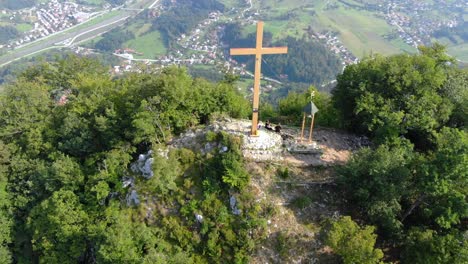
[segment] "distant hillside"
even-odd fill
[[[288,54],[282,55],[265,56],[264,61],[265,67],[263,67],[262,72],[271,77],[281,79],[287,77],[288,80],[294,82],[311,83],[318,85],[330,80],[334,79],[337,74],[341,72],[342,65],[338,57],[330,51],[323,45],[315,41],[304,39],[297,39],[293,37],[288,37],[272,43],[272,32],[265,32],[264,41],[264,46],[288,46]],[[255,47],[255,33],[249,33],[246,37],[242,37],[240,31],[240,26],[236,24],[231,24],[226,27],[223,37],[223,43],[229,43],[231,47]],[[234,59],[240,63],[245,63],[251,72],[254,68],[254,56],[235,56]]]
[[[180,0],[167,12],[156,18],[153,22],[152,28],[161,32],[165,39],[167,46],[171,46],[173,41],[182,34],[186,33],[196,26],[199,22],[207,17],[210,12],[217,11],[223,12],[225,7],[224,5],[216,0]],[[170,0],[165,2],[171,2]]]
[[[37,2],[34,0],[0,0],[0,9],[7,9],[16,10],[30,7],[35,6],[33,5]]]

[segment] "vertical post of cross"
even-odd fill
[[[259,105],[260,85],[261,72],[262,56],[262,52],[261,54],[263,43],[263,22],[258,22],[257,27],[256,45],[255,64],[254,82],[253,99],[253,106],[251,135],[257,136],[258,118]]]
[[[259,21],[257,24],[257,31],[256,48],[232,48],[230,51],[230,55],[255,55],[255,68],[254,79],[253,102],[253,108],[251,134],[253,136],[257,136],[258,117],[259,107],[260,82],[261,76],[261,72],[262,54],[283,54],[287,53],[287,47],[263,48],[263,22]]]

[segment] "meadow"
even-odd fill
[[[448,53],[453,56],[454,56],[459,60],[465,63],[467,63],[468,61],[468,44],[466,43],[458,45],[448,47]]]
[[[339,33],[339,37],[341,41],[352,53],[358,57],[362,57],[371,53],[379,53],[387,55],[403,52],[414,52],[415,49],[402,41],[387,40],[385,36],[395,30],[384,19],[380,14],[362,9],[357,9],[351,8],[339,1],[331,1],[309,0],[305,1],[297,0],[263,0],[256,2],[255,7],[261,11],[261,18],[266,22],[265,26],[265,30],[273,33],[274,39],[280,39],[286,36],[293,36],[300,39],[309,27],[315,32],[321,32],[330,31]],[[245,29],[244,34],[247,34],[255,30],[255,26],[250,26]],[[359,2],[355,2],[351,0],[345,2],[358,6],[363,6]]]

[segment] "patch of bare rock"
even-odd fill
[[[242,149],[244,157],[248,160],[260,162],[280,162],[295,166],[305,167],[312,166],[326,166],[345,163],[354,151],[370,144],[368,138],[353,135],[333,129],[315,128],[312,142],[308,142],[307,138],[303,140],[300,139],[300,130],[297,128],[286,127],[279,133],[274,132],[261,127],[258,131],[258,136],[252,137],[250,133],[251,121],[247,120],[240,120],[225,118],[213,122],[205,127],[190,130],[173,139],[169,146],[177,148],[187,148],[201,151],[203,153],[208,153],[214,148],[220,146],[215,146],[205,140],[207,132],[224,132],[242,137],[243,141]],[[308,131],[305,131],[304,135],[308,135]]]

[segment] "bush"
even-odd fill
[[[311,198],[307,196],[301,196],[303,197],[298,197],[294,199],[291,203],[294,206],[299,209],[303,209],[309,206],[313,202]]]
[[[282,179],[287,179],[291,176],[290,175],[288,167],[283,168],[285,169],[278,169],[277,172],[278,177],[280,177]]]
[[[383,254],[382,250],[374,248],[377,236],[373,233],[375,228],[371,226],[360,227],[348,216],[344,216],[338,220],[331,222],[326,230],[325,239],[325,244],[333,249],[335,253],[341,256],[345,264],[355,264],[353,263],[368,264],[381,263],[381,259],[383,258]]]

